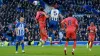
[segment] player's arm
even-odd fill
[[[95,34],[97,32],[97,28],[95,26]]]
[[[64,16],[61,15],[63,14],[59,14],[59,16],[61,19],[62,21],[64,17]]]
[[[76,33],[78,30],[78,22],[76,18],[75,22],[76,26]]]
[[[89,34],[90,27],[88,27],[86,31],[86,34]]]
[[[61,19],[62,21],[64,18],[64,17],[59,10],[59,16]]]
[[[39,16],[39,12],[36,13],[35,22],[38,23]]]
[[[37,12],[36,15],[36,20],[39,19],[39,12]]]
[[[61,29],[64,30],[65,20],[65,19],[61,21]]]
[[[48,18],[50,17],[46,14],[48,13],[43,12],[43,15],[47,18]]]

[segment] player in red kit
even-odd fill
[[[67,54],[67,50],[66,52],[67,48],[66,48],[68,45],[69,38],[72,38],[74,41],[74,43],[72,51],[72,55],[74,55],[74,51],[76,47],[76,34],[78,27],[78,22],[76,18],[72,17],[72,13],[69,13],[68,18],[64,18],[66,19],[62,20],[61,25],[62,25],[62,29],[64,29],[64,24],[66,28],[65,27],[66,35],[66,41],[64,51],[65,55]]]
[[[95,35],[97,31],[97,29],[93,22],[91,22],[90,25],[87,30],[89,31],[88,38],[88,40],[87,49],[89,45],[89,49],[91,52],[91,48],[92,48],[95,37]]]
[[[40,34],[41,40],[40,41],[42,46],[43,46],[48,37],[46,29],[46,20],[48,17],[44,11],[45,10],[41,7],[37,13],[36,16],[36,18],[39,24]]]

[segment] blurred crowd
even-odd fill
[[[37,24],[35,20],[36,12],[37,11],[39,6],[43,4],[42,3],[38,5],[34,5],[34,4],[27,0],[3,0],[3,4],[1,4],[0,9],[0,40],[7,40],[14,41],[15,37],[14,31],[15,25],[19,20],[19,17],[22,16],[25,18],[25,22],[29,30],[29,32],[27,33],[25,33],[25,39],[27,42],[29,36],[31,39],[32,40],[39,41],[40,38],[39,33],[39,27],[38,22]],[[88,37],[86,33],[87,31],[87,26],[89,26],[90,22],[94,22],[98,30],[96,36],[95,40],[98,41],[100,41],[100,18],[99,13],[94,13],[96,12],[94,11],[89,11],[84,8],[85,4],[86,5],[92,6],[90,7],[93,8],[98,12],[99,12],[100,8],[100,1],[98,0],[44,0],[45,3],[46,3],[50,6],[52,6],[52,5],[55,1],[58,5],[58,8],[61,12],[62,15],[66,16],[67,13],[71,11],[72,13],[73,11],[74,17],[76,17],[78,19],[79,23],[79,28],[77,34],[77,40],[80,41],[87,41],[88,39]],[[61,30],[60,31],[60,27],[56,32],[55,34],[51,34],[54,36],[53,40],[58,41],[60,40],[65,41],[65,32]],[[48,24],[47,26],[48,34],[49,34],[51,30],[52,32],[52,30],[48,28]],[[42,1],[44,1],[42,0],[40,0]]]

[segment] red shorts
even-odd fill
[[[89,40],[93,40],[94,42],[95,37],[94,33],[93,35],[89,34]]]
[[[71,33],[71,31],[67,31],[66,36],[68,38],[76,39],[76,32],[72,31]]]
[[[46,41],[48,37],[47,32],[45,26],[46,25],[40,25],[40,36],[43,41]]]

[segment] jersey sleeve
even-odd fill
[[[78,29],[78,22],[76,18],[75,23],[75,24]]]
[[[39,12],[37,12],[36,17],[37,20],[39,17]]]
[[[15,26],[15,28],[19,28],[18,27],[20,24],[21,23],[17,23]]]

